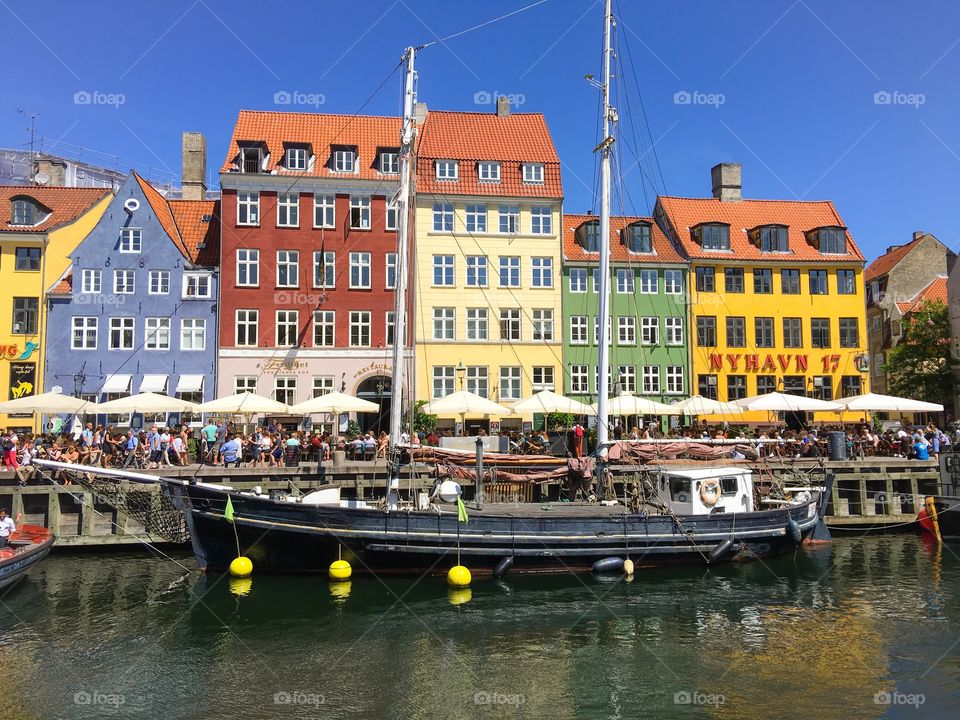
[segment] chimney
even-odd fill
[[[66,186],[67,162],[60,158],[42,156],[37,159],[33,179],[36,184],[50,186]]]
[[[498,96],[496,103],[496,112],[498,117],[506,117],[510,115],[510,99],[506,96]]]
[[[712,189],[713,197],[722,201],[742,201],[742,179],[742,167],[740,163],[721,163],[716,165],[711,169]]]
[[[414,119],[415,125],[420,126],[424,123],[428,113],[428,107],[426,103],[420,102],[416,102],[414,108]]]
[[[206,166],[206,146],[204,134],[197,132],[182,132],[182,190],[181,197],[185,200],[205,200],[206,186],[205,182]]]
[[[891,245],[886,248],[886,250],[884,254],[888,254],[902,247],[902,245]]]
[[[923,236],[928,234],[924,231],[917,230],[916,232],[915,230],[911,239],[915,241],[919,239]]]

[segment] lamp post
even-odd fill
[[[465,375],[467,368],[461,360],[455,368],[461,391],[464,387]]]

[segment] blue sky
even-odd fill
[[[654,192],[694,196],[710,194],[709,167],[722,160],[743,162],[745,197],[832,199],[866,255],[872,259],[889,244],[905,242],[915,228],[933,232],[951,248],[960,248],[960,215],[954,209],[960,185],[960,102],[956,80],[960,58],[960,6],[940,0],[915,0],[907,6],[895,1],[739,0],[723,3],[689,0],[660,3],[617,0],[620,82],[621,154],[625,170],[640,154],[643,171],[626,172],[615,210],[648,213]],[[385,78],[389,78],[364,111],[380,115],[399,111],[400,74],[391,74],[405,45],[425,43],[529,4],[532,0],[488,0],[482,4],[439,0],[365,0],[361,2],[275,2],[191,0],[156,3],[80,3],[0,0],[6,87],[0,111],[0,146],[25,147],[29,122],[17,109],[39,113],[39,133],[47,148],[59,141],[70,155],[82,147],[88,159],[166,180],[180,173],[180,131],[197,129],[207,135],[209,163],[214,170],[222,161],[236,113],[241,108],[353,113]],[[579,213],[592,206],[598,93],[583,77],[599,71],[602,6],[599,0],[551,0],[520,14],[424,50],[418,58],[420,100],[435,108],[492,111],[488,98],[496,92],[513,95],[519,110],[545,113],[564,166],[565,210]],[[305,105],[276,104],[275,96],[293,92]],[[641,94],[653,143],[639,112]]]

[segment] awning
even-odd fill
[[[202,391],[204,379],[204,375],[198,374],[185,374],[180,376],[176,389],[176,393],[193,393]]]
[[[129,392],[132,376],[129,374],[112,374],[107,376],[101,390],[102,393],[106,394],[125,393]]]
[[[168,375],[164,374],[148,374],[144,376],[140,386],[139,393],[164,393],[167,387]]]

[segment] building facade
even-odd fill
[[[418,148],[415,237],[416,251],[414,274],[417,399],[433,400],[463,388],[507,406],[544,388],[562,393],[566,386],[562,353],[562,316],[560,283],[562,190],[559,159],[542,114],[511,113],[506,98],[500,98],[496,113],[426,112]],[[521,427],[522,417],[466,418],[468,429],[489,428],[490,419],[504,427]],[[452,427],[458,417],[440,415],[441,426]]]
[[[650,217],[612,217],[610,227],[611,266],[610,289],[610,393],[629,392],[661,402],[669,403],[688,395],[688,346],[686,261]],[[565,215],[563,222],[563,309],[564,357],[567,373],[567,394],[585,403],[596,402],[599,384],[597,373],[599,296],[597,286],[599,279],[599,219],[592,215]]]
[[[357,419],[364,428],[387,428],[392,379],[394,288],[396,283],[397,213],[392,201],[399,188],[401,118],[241,111],[221,173],[223,215],[220,306],[219,395],[250,391],[292,404],[332,391],[342,391],[380,404],[381,414],[361,414]]]
[[[741,193],[741,165],[724,163],[712,168],[713,198],[658,197],[654,215],[661,227],[689,260],[689,322],[691,341],[691,392],[725,401],[776,391],[828,399],[867,392],[867,354],[862,256],[832,203],[743,199]],[[741,418],[749,423],[770,421],[766,413],[751,412]],[[816,420],[837,420],[837,414],[817,414]]]
[[[69,267],[71,252],[102,216],[112,196],[108,189],[25,186],[2,186],[0,190],[0,295],[0,306],[9,322],[0,323],[0,347],[6,368],[0,369],[0,397],[7,400],[40,393],[46,381],[44,369],[49,355],[45,338],[48,329],[47,290]],[[0,425],[25,429],[38,429],[35,419],[30,415],[16,417],[0,415]]]

